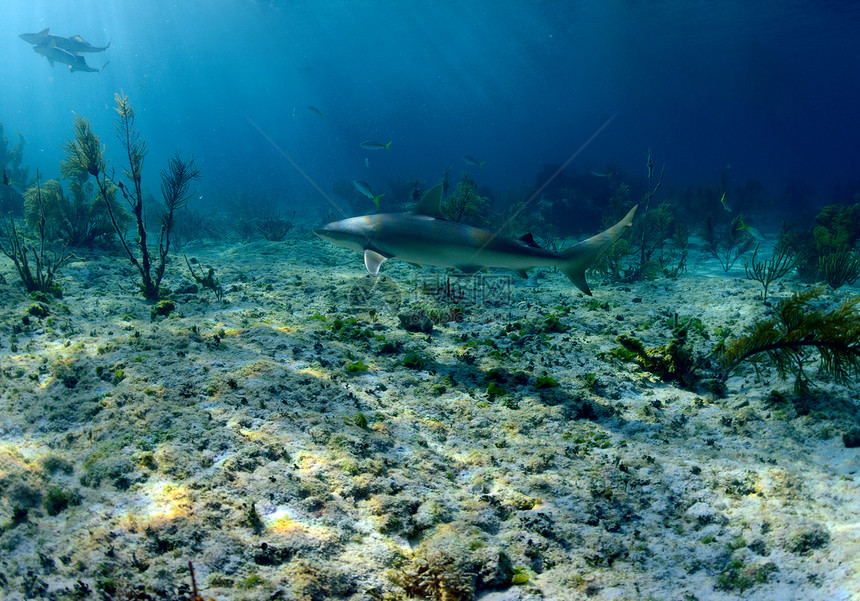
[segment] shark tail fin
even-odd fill
[[[623,219],[606,230],[591,237],[559,253],[564,262],[559,268],[571,281],[578,288],[587,295],[591,296],[591,292],[585,278],[585,271],[595,263],[600,256],[618,240],[632,224],[638,204],[632,208]]]

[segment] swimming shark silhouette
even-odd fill
[[[527,269],[549,265],[558,268],[584,293],[590,296],[591,292],[585,278],[585,271],[631,226],[636,209],[635,205],[617,224],[558,253],[539,247],[530,234],[519,239],[507,238],[482,229],[443,219],[440,210],[442,184],[429,190],[415,208],[408,212],[375,214],[350,218],[330,223],[313,231],[316,235],[337,245],[364,253],[364,260],[367,271],[375,276],[383,262],[389,259],[397,259],[418,265],[431,265],[457,268],[466,273],[473,273],[484,267],[507,268],[525,276]]]
[[[97,47],[85,41],[79,34],[68,38],[49,34],[50,28],[47,28],[37,33],[26,33],[18,35],[21,39],[36,46],[53,46],[62,50],[75,54],[79,54],[89,52],[102,52],[109,48],[110,42],[105,47]]]
[[[57,62],[68,65],[70,72],[80,71],[87,72],[101,72],[107,64],[98,69],[92,67],[86,63],[85,57],[76,55],[72,53],[53,46],[34,46],[33,50],[47,58],[52,67]]]

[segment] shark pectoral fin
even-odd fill
[[[422,264],[410,262],[409,264],[417,268],[423,269],[424,267]]]
[[[519,241],[531,247],[537,248],[541,248],[535,241],[531,233],[527,233],[519,238]]]
[[[378,275],[380,266],[389,258],[382,255],[372,250],[368,249],[364,251],[364,260],[367,271],[374,276]]]
[[[519,277],[523,279],[527,279],[528,275],[527,270],[523,269],[521,270],[514,270],[514,273]]]
[[[476,273],[482,269],[483,267],[479,265],[466,265],[464,266],[457,266],[457,268],[464,273],[471,275]]]

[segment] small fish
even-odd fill
[[[724,209],[728,212],[732,212],[732,210],[725,200],[726,194],[724,191],[720,200],[720,201]]]
[[[369,184],[363,181],[357,180],[353,180],[353,184],[360,193],[373,201],[377,209],[379,208],[379,201],[384,195],[384,193],[377,195]]]
[[[610,179],[613,174],[610,172],[605,173],[599,172],[593,170],[589,172],[592,176],[597,177]]]
[[[365,164],[366,168],[370,168],[370,163],[369,158],[365,158]]]
[[[316,107],[309,104],[306,108],[311,112],[315,114],[321,118],[325,118],[325,114]]]
[[[480,161],[468,155],[464,155],[460,158],[467,164],[478,167],[482,167],[487,161]]]
[[[750,236],[757,240],[761,241],[765,241],[765,236],[759,231],[756,228],[746,225],[741,217],[739,215],[738,220],[740,224],[736,231],[743,231],[747,232]]]
[[[3,169],[2,178],[2,184],[4,185],[8,185],[10,184],[10,180],[7,174],[7,172],[5,168]]]
[[[369,150],[379,150],[384,149],[390,152],[390,148],[391,141],[386,144],[378,141],[368,140],[360,143],[360,147]]]

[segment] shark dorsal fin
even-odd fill
[[[49,34],[50,28],[45,28],[36,35],[42,36],[45,36]]]
[[[441,201],[443,188],[442,184],[438,184],[426,192],[422,198],[412,210],[413,213],[435,217],[442,217],[441,208]]]
[[[540,248],[540,247],[535,241],[531,233],[528,233],[523,236],[519,238],[520,241],[531,247]]]

